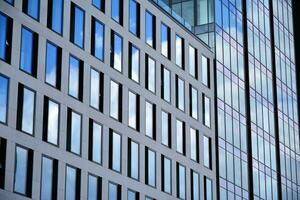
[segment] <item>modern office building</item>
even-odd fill
[[[217,174],[215,114],[214,53],[209,47],[183,25],[171,17],[153,2],[145,0],[0,0],[0,155],[0,199],[65,199],[69,200],[88,199],[118,200],[185,199],[217,199]]]

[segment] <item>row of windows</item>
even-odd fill
[[[34,151],[20,145],[17,145],[15,151],[14,191],[19,194],[31,197],[32,193],[32,185],[33,161]],[[57,196],[58,166],[59,161],[45,155],[42,155],[41,182],[40,195],[42,199],[53,199]],[[80,195],[81,175],[81,169],[72,166],[67,164],[65,170],[65,199],[79,199]],[[156,187],[156,152],[145,146],[145,181],[148,186]],[[161,154],[161,173],[162,191],[172,195],[172,160]],[[138,152],[139,145],[129,138],[128,141],[128,167],[128,175],[132,178],[138,178],[139,174],[138,169],[139,166],[138,161],[139,157]],[[177,190],[176,197],[182,199],[186,199],[186,193],[188,189],[186,186],[186,167],[176,162],[176,180]],[[102,178],[89,173],[88,176],[88,199],[102,199]],[[113,144],[109,146],[115,155],[110,164],[111,167],[117,170],[121,166],[114,162],[114,160],[120,158],[121,150],[117,148],[120,144],[121,136],[117,133],[111,130],[110,134],[110,138]],[[192,187],[190,191],[193,200],[200,199],[200,174],[191,169],[191,180]],[[122,186],[112,182],[108,182],[108,200],[121,199],[121,192]],[[209,200],[213,198],[212,189],[212,180],[204,176],[204,187],[205,199]],[[0,148],[2,157],[0,161],[2,166],[5,166],[6,140],[0,137]],[[127,199],[132,200],[139,199],[139,192],[129,189],[128,188]],[[4,188],[4,176],[5,168],[1,168],[1,188]]]

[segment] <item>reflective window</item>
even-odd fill
[[[190,44],[189,47],[189,74],[193,76],[193,77],[197,79],[198,77],[198,69],[197,64],[198,66],[197,59],[197,49],[193,47]]]
[[[129,91],[128,100],[128,125],[133,128],[137,130],[139,130],[139,112],[139,95],[133,93]]]
[[[177,152],[181,153],[181,154],[185,155],[185,123],[179,120],[176,120],[176,145],[177,143],[176,148]]]
[[[163,144],[169,147],[170,149],[171,147],[171,114],[166,112],[162,111],[161,118],[161,124],[162,144]]]
[[[103,110],[103,93],[104,81],[104,77],[103,73],[99,72],[92,68],[90,70],[90,106],[100,111],[101,113]]]
[[[26,87],[21,84],[19,84],[19,88],[18,95],[19,96],[18,101],[18,114],[17,125],[18,129],[24,132],[32,135],[34,132],[34,126],[35,106],[35,92]]]
[[[22,9],[24,13],[25,13],[31,17],[37,20],[39,20],[39,14],[40,0],[25,0],[27,1],[23,1]]]
[[[91,35],[91,54],[97,58],[102,61],[104,60],[104,24],[96,19],[97,18],[92,17]]]
[[[83,62],[80,60],[72,56],[70,56],[69,61],[69,95],[80,100],[80,101],[82,100],[83,80]]]
[[[122,112],[122,85],[119,84],[111,80],[110,83],[110,116],[120,121],[121,121]]]
[[[162,95],[161,97],[165,100],[169,102],[171,101],[171,85],[170,80],[171,82],[170,72],[169,70],[162,66],[162,71],[161,69],[162,75],[161,74],[162,80],[162,88],[161,95]]]
[[[46,47],[46,58],[45,69],[46,67],[45,74],[45,82],[53,86],[58,89],[60,89],[61,81],[61,63],[62,49],[59,47],[48,41]]]
[[[145,123],[146,129],[145,134],[151,138],[155,139],[155,133],[156,129],[155,122],[155,116],[156,110],[155,105],[146,101],[146,109]]]
[[[112,67],[120,72],[122,72],[122,57],[123,41],[122,37],[117,34],[113,31],[111,31],[111,64],[110,62],[111,67]]]
[[[99,177],[89,174],[88,177],[88,200],[95,200],[102,199],[101,194],[102,190],[101,189],[102,181],[101,177]]]
[[[93,4],[96,8],[100,9],[103,13],[105,10],[105,0],[92,0],[92,6]]]
[[[137,0],[129,0],[129,31],[138,37],[140,36],[140,4],[135,1]]]
[[[66,175],[65,192],[65,199],[70,200],[75,200],[79,199],[80,195],[80,170],[73,167],[67,165],[66,168]]]
[[[201,66],[201,76],[202,82],[205,86],[210,87],[209,74],[209,59],[206,57],[202,55]]]
[[[203,99],[204,103],[203,108],[203,113],[204,117],[203,118],[204,122],[203,122],[205,126],[210,127],[210,111],[211,113],[210,108],[210,99],[204,95],[203,94]]]
[[[80,155],[81,153],[81,124],[82,118],[81,120],[81,115],[73,111],[69,108],[68,109],[68,115],[67,130],[68,128],[67,135],[67,150],[73,153]]]
[[[12,39],[12,30],[13,20],[9,17],[5,15],[0,12],[0,59],[6,61],[4,62],[10,63],[11,61],[11,57]]]
[[[89,160],[93,161],[99,164],[103,163],[102,162],[102,125],[99,124],[91,119],[90,118],[89,127],[90,125],[89,131],[90,129],[89,138]]]
[[[139,200],[139,193],[131,190],[128,190],[127,195],[127,200]]]
[[[193,128],[190,128],[190,141],[191,159],[197,162],[199,162],[199,138],[198,131]]]
[[[6,2],[12,5],[13,7],[14,5],[14,0],[3,0]]]
[[[176,91],[175,89],[176,95],[176,107],[181,110],[184,111],[185,109],[185,90],[184,81],[176,75],[176,80],[175,78],[176,84]]]
[[[41,191],[40,198],[44,200],[51,200],[56,198],[57,192],[57,179],[58,161],[45,156],[42,156],[42,162],[41,185]]]
[[[121,135],[120,135],[112,130],[110,128],[109,143],[109,149],[110,147],[109,156],[109,168],[115,171],[120,172],[121,172]]]
[[[59,34],[62,34],[63,30],[63,12],[64,0],[48,0],[48,14],[47,27]]]
[[[155,200],[155,199],[147,196],[146,195],[145,200]]]
[[[162,191],[166,192],[170,194],[171,194],[172,180],[172,173],[171,168],[172,168],[171,164],[171,160],[162,155]]]
[[[191,116],[196,119],[198,119],[198,93],[197,89],[196,89],[190,85],[190,103],[191,101],[190,106],[190,116]]]
[[[139,178],[139,144],[135,142],[130,139],[128,139],[128,176],[134,179],[138,180]]]
[[[177,65],[182,68],[184,69],[184,42],[183,38],[179,37],[181,36],[176,35],[175,40],[176,44],[175,45],[176,61],[176,65]]]
[[[109,182],[108,189],[108,200],[121,200],[121,185],[116,184],[111,182]]]
[[[71,5],[71,13],[70,32],[70,41],[81,48],[84,48],[84,38],[85,30],[84,32],[85,16],[85,12],[78,6],[72,2]]]
[[[147,147],[145,149],[145,162],[146,170],[145,174],[146,178],[146,184],[147,184],[154,187],[156,186],[156,156],[155,152],[151,150]]]
[[[27,149],[19,146],[16,146],[15,161],[14,182],[14,192],[19,193],[28,197],[31,197],[32,177],[33,163],[33,152],[31,149]]]
[[[5,77],[0,74],[0,122],[5,123],[7,122],[7,118],[8,102],[9,80],[9,79]]]
[[[147,89],[152,92],[155,93],[156,88],[155,80],[156,82],[156,77],[155,73],[156,73],[155,65],[155,60],[154,60],[146,54],[146,70],[146,74],[145,81],[146,89]]]
[[[200,180],[199,180],[200,178],[198,173],[192,170],[191,169],[192,175],[191,173],[192,183],[192,200],[200,200]]]
[[[170,59],[170,54],[171,56],[170,49],[170,28],[164,24],[162,22],[161,27],[161,51],[162,55],[163,55],[168,58]]]
[[[154,15],[148,11],[146,11],[145,14],[145,40],[147,44],[154,48],[155,48],[156,39],[155,34],[156,36],[156,28],[155,30],[156,24],[156,19]]]
[[[111,18],[115,21],[121,25],[123,25],[123,0],[111,0]]]
[[[22,28],[21,35],[22,33],[21,44],[21,52],[20,69],[25,72],[34,76],[35,77],[36,76],[37,66],[37,57],[38,53],[37,49],[38,45],[38,35],[27,28],[23,26]]]
[[[186,198],[186,171],[185,167],[181,165],[178,162],[177,164],[177,198],[184,199]]]
[[[45,97],[44,100],[44,129],[43,140],[55,145],[58,145],[59,135],[59,121],[60,105],[47,97]]]
[[[213,188],[211,179],[210,179],[206,177],[205,176],[204,185],[204,192],[205,200],[212,200],[213,198]]]
[[[129,78],[130,78],[136,82],[139,82],[140,64],[140,50],[130,43],[129,44]]]
[[[209,138],[205,136],[203,136],[203,152],[204,166],[210,169],[211,169],[211,142],[210,138]]]

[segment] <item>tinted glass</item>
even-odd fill
[[[91,69],[90,78],[90,105],[95,108],[98,109],[99,109],[100,97],[100,73],[93,69]]]
[[[52,29],[54,31],[60,34],[62,34],[63,15],[63,0],[52,0],[48,2],[52,2],[51,9],[52,7],[51,20],[51,24],[48,24],[48,27]]]
[[[146,17],[145,22],[146,20],[145,27],[145,39],[147,44],[153,47],[154,47],[154,25],[153,27],[154,23],[154,16],[150,13],[147,11],[146,10],[145,19]]]
[[[58,51],[57,47],[52,44],[48,42],[47,41],[46,58],[46,74],[45,81],[51,85],[55,87],[57,86],[57,81],[58,59]]]
[[[92,144],[92,160],[98,163],[101,163],[102,161],[102,127],[101,125],[96,123],[97,122],[93,122],[92,139],[93,139]]]
[[[92,4],[96,7],[102,11],[104,11],[105,1],[106,0],[92,0]]]
[[[27,132],[25,133],[33,134],[34,122],[35,98],[35,93],[32,91],[26,88],[24,88],[23,92],[23,101],[22,120],[22,131]]]
[[[43,156],[42,159],[42,171],[41,180],[41,199],[46,200],[52,200],[52,195],[53,177],[53,160]]]
[[[70,56],[69,62],[69,95],[70,95],[76,98],[79,98],[79,79],[80,73],[79,75],[80,69],[80,61],[76,58],[72,56]]]
[[[113,147],[112,148],[113,153],[112,151],[112,169],[117,171],[120,172],[121,170],[121,136],[118,134],[114,132],[113,131],[112,144]]]
[[[47,133],[48,133],[47,137],[47,141],[49,142],[57,145],[58,143],[59,122],[59,104],[56,103],[50,100],[49,99],[48,106],[48,120],[47,125],[48,123]]]
[[[128,103],[129,104],[128,107],[128,125],[131,127],[136,129],[137,127],[137,98],[136,94],[135,94],[131,92],[129,92]]]
[[[153,138],[153,130],[154,132],[153,127],[153,104],[152,104],[148,102],[146,102],[146,117],[145,115],[146,130],[145,134],[150,137]]]
[[[77,178],[76,169],[72,167],[67,166],[66,169],[66,183],[65,196],[67,200],[76,200],[76,186]]]
[[[146,77],[147,89],[153,92],[155,92],[155,61],[151,58],[148,56],[147,57],[147,67],[146,65],[147,70],[147,74],[148,76]]]
[[[8,78],[5,77],[0,75],[0,122],[6,123],[7,119],[7,115],[8,99],[8,88],[9,82]]]
[[[94,26],[92,30],[94,31],[92,37],[92,43],[93,41],[92,48],[92,54],[99,59],[103,61],[104,59],[104,25],[98,21],[93,18],[93,26]]]
[[[7,34],[6,36],[8,26],[8,22],[7,20],[8,18],[4,15],[0,13],[0,59],[1,59],[5,60],[6,58],[6,49],[7,43],[6,45],[7,39]]]
[[[112,47],[113,49],[113,60],[112,67],[121,72],[122,70],[122,39],[120,36],[114,33],[113,36],[113,45],[112,43],[113,47]]]
[[[26,195],[27,185],[27,179],[28,161],[28,150],[17,146],[16,149],[15,175],[14,180],[14,191],[18,193],[20,193]]]
[[[22,26],[22,30],[21,47],[21,55],[20,68],[24,71],[30,74],[34,73],[33,72],[33,58],[32,60],[33,54],[33,46],[34,36],[33,32],[32,32],[27,29],[23,27]]]
[[[131,57],[130,62],[131,60],[130,70],[131,68],[130,77],[131,79],[137,82],[139,82],[140,60],[140,53],[139,49],[138,49],[132,45],[130,45],[131,51]]]
[[[120,118],[119,117],[119,85],[113,81],[111,81],[110,84],[110,116],[116,119]]]
[[[71,115],[72,119],[71,130],[71,149],[70,147],[71,152],[78,154],[80,154],[81,150],[81,115],[74,112],[72,112]]]

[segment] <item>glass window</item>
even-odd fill
[[[41,191],[40,198],[44,200],[51,200],[56,198],[57,192],[57,181],[56,181],[58,177],[57,176],[58,164],[57,160],[44,156],[42,156],[42,165],[41,184]]]
[[[60,105],[47,97],[45,97],[44,100],[44,131],[43,140],[55,145],[58,145],[59,135],[59,121]]]
[[[161,122],[162,144],[163,144],[169,147],[170,149],[171,147],[171,114],[169,113],[165,113],[167,112],[162,111],[161,118]]]
[[[96,70],[92,68],[90,70],[90,106],[100,111],[101,113],[103,110],[103,97],[104,77],[103,73],[99,72]]]
[[[14,5],[14,0],[3,0],[6,2],[12,5],[13,7]]]
[[[37,66],[37,58],[38,53],[37,49],[38,43],[38,35],[27,28],[26,27],[22,27],[22,31],[21,32],[22,36],[21,41],[21,52],[20,69],[25,72],[31,75],[36,76]]]
[[[127,200],[139,200],[139,193],[131,190],[128,190],[127,195]]]
[[[110,147],[109,160],[109,168],[115,171],[120,172],[121,172],[121,137],[122,136],[110,129],[109,142]]]
[[[19,146],[16,146],[15,162],[14,181],[14,192],[25,195],[25,196],[30,197],[31,197],[32,176],[33,164],[33,151]]]
[[[90,118],[89,127],[90,125],[89,142],[89,147],[90,145],[89,152],[89,160],[93,161],[99,164],[103,163],[102,162],[102,125],[98,124],[98,123],[91,119]]]
[[[145,200],[155,200],[155,199],[147,196],[146,195]]]
[[[170,49],[170,28],[164,24],[162,22],[161,27],[161,51],[162,55],[163,55],[169,59],[170,59],[170,54],[171,56]]]
[[[203,99],[204,103],[203,108],[204,119],[203,117],[204,121],[204,125],[208,127],[210,127],[210,111],[211,113],[210,108],[210,99],[204,95],[203,94]]]
[[[5,15],[0,12],[0,59],[6,61],[4,62],[10,63],[11,61],[11,57],[12,39],[12,30],[13,20],[9,17]]]
[[[25,13],[31,17],[37,20],[39,20],[39,13],[40,1],[38,0],[25,0],[27,1],[23,1],[22,9],[24,13]]]
[[[138,83],[139,82],[140,64],[140,50],[130,43],[129,44],[129,78]]]
[[[123,0],[111,0],[111,18],[115,21],[121,25],[123,25]]]
[[[146,89],[147,89],[152,92],[155,93],[156,88],[154,87],[156,87],[155,80],[156,82],[156,77],[155,72],[156,74],[155,63],[155,59],[154,61],[151,57],[150,58],[148,54],[146,54],[146,74],[145,81]]]
[[[121,121],[122,111],[122,104],[121,106],[122,100],[122,85],[119,84],[111,80],[110,83],[110,116],[120,121]]]
[[[200,200],[200,180],[199,180],[200,178],[198,173],[192,170],[191,169],[192,175],[191,174],[192,182],[192,200]]]
[[[102,181],[101,177],[99,177],[89,174],[88,177],[88,200],[95,200],[102,199],[101,194],[101,187]]]
[[[80,48],[84,48],[84,36],[85,32],[84,30],[85,18],[85,14],[84,10],[72,2],[71,5],[71,14],[70,33],[70,41],[74,44],[80,47]]]
[[[45,82],[53,86],[58,89],[60,89],[61,80],[61,63],[62,49],[59,47],[48,41],[47,43],[46,50],[46,67],[45,65],[46,71],[45,78]]]
[[[101,10],[103,13],[105,10],[105,0],[92,0],[92,4],[97,8]]]
[[[204,192],[205,200],[212,200],[213,198],[213,192],[212,183],[211,179],[210,179],[206,177],[205,176],[204,186],[205,190],[204,188],[205,191]]]
[[[210,169],[211,169],[211,142],[210,138],[209,138],[205,136],[203,136],[203,150],[204,148],[203,153],[204,153],[203,157],[204,161],[204,166]]]
[[[82,98],[83,82],[83,62],[80,60],[72,56],[70,56],[69,61],[69,95],[70,95],[75,98],[80,100],[81,102]]]
[[[111,67],[112,67],[120,72],[122,72],[122,57],[123,41],[122,37],[117,34],[113,31],[111,31]]]
[[[191,116],[196,119],[198,119],[198,93],[197,89],[196,89],[190,85],[190,102],[191,100],[190,109],[191,109],[190,112],[190,116]]]
[[[146,133],[145,131],[146,136],[148,136],[154,139],[155,139],[155,133],[156,129],[155,122],[155,116],[156,110],[155,105],[146,101],[146,114],[145,118]]]
[[[145,14],[145,39],[147,44],[154,48],[155,48],[156,39],[155,34],[156,36],[156,31],[155,26],[156,28],[156,19],[154,15],[148,11],[146,11]]]
[[[63,11],[64,1],[62,0],[48,0],[48,14],[47,27],[59,34],[62,34],[63,30]]]
[[[162,98],[167,101],[170,102],[171,100],[171,85],[170,80],[171,82],[170,72],[169,70],[162,66],[162,76],[161,74],[162,80],[162,92],[161,90],[162,94]]]
[[[181,165],[178,162],[177,164],[177,198],[184,199],[186,198],[186,174],[185,167]]]
[[[210,75],[209,70],[209,59],[206,57],[202,55],[201,68],[201,76],[202,82],[205,86],[210,87],[210,83],[209,78]]]
[[[139,178],[139,144],[133,141],[129,138],[128,141],[128,176],[134,179],[138,180]]]
[[[140,4],[138,3],[134,0],[129,0],[129,31],[138,37],[140,37]]]
[[[73,167],[67,165],[66,168],[66,176],[65,193],[65,199],[71,200],[75,200],[79,198],[80,196],[80,170]]]
[[[5,123],[7,123],[7,119],[8,101],[9,83],[9,79],[0,74],[0,122]]]
[[[108,200],[121,200],[121,185],[120,185],[113,183],[109,182],[108,189]]]
[[[197,79],[198,77],[197,56],[197,49],[193,47],[190,44],[189,46],[189,74],[193,76],[193,77]]]
[[[73,153],[80,155],[81,153],[81,124],[82,118],[81,120],[81,115],[73,111],[69,108],[68,109],[68,121],[67,125],[68,129],[67,134],[67,150]]]
[[[196,129],[192,128],[190,128],[190,141],[191,145],[190,143],[191,153],[191,159],[197,162],[199,162],[199,138],[198,131]]]
[[[154,187],[156,186],[156,156],[155,152],[151,150],[147,147],[145,149],[145,156],[146,176],[146,184],[147,184]]]
[[[97,58],[102,61],[104,60],[104,24],[96,19],[97,18],[92,17],[91,36],[91,54]]]
[[[176,91],[175,89],[176,95],[176,107],[181,110],[184,111],[185,109],[185,90],[184,85],[185,85],[183,80],[176,75]]]
[[[162,191],[166,192],[170,194],[171,194],[172,180],[172,173],[171,168],[172,168],[171,164],[171,160],[162,155]]]
[[[18,110],[18,114],[17,125],[18,129],[24,132],[32,135],[34,132],[34,126],[35,106],[35,92],[26,87],[21,84],[19,84],[19,89]]]
[[[128,102],[128,125],[133,128],[137,130],[139,130],[139,112],[138,114],[139,107],[139,95],[133,93],[129,91]]]
[[[184,69],[184,42],[183,38],[179,37],[181,36],[176,35],[175,39],[176,41],[175,49],[176,57],[176,65],[177,65],[183,69]]]
[[[177,152],[181,153],[181,154],[185,155],[185,123],[179,120],[176,120],[176,145],[177,143],[176,148]]]

